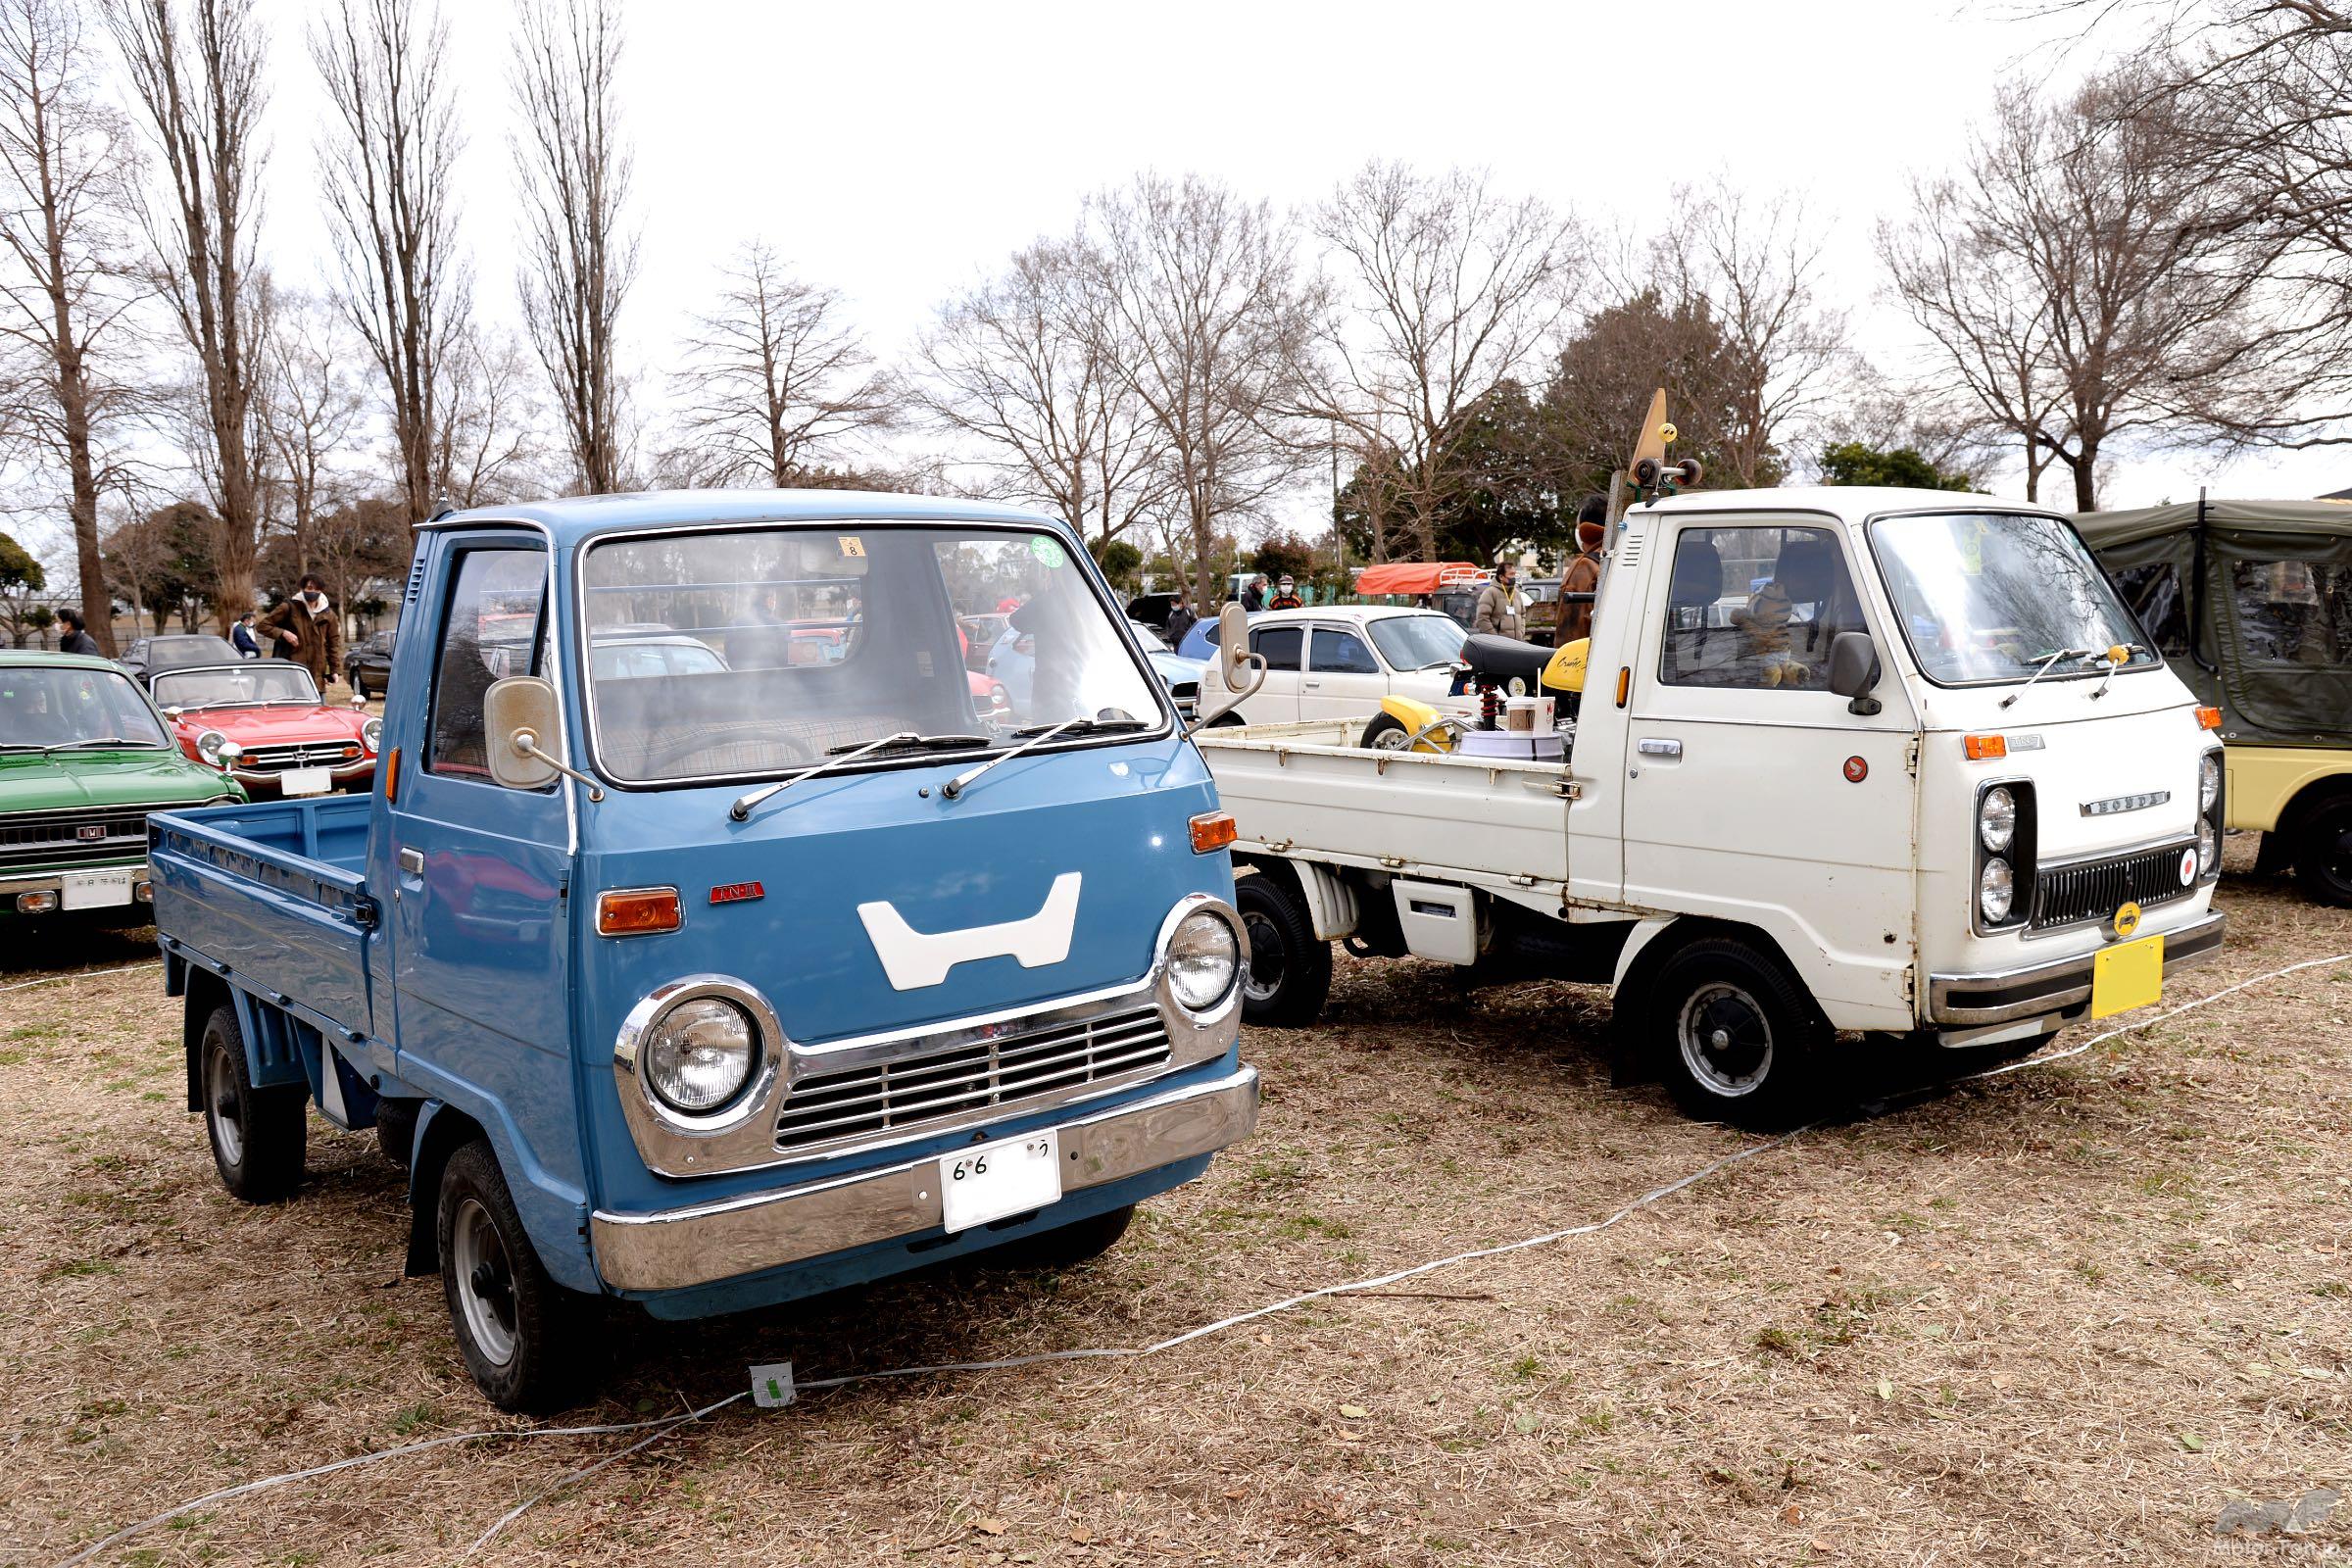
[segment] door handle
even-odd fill
[[[1309,689],[1319,689],[1322,683],[1318,680],[1314,679],[1308,679],[1302,682],[1304,688]]]
[[[1683,743],[1675,739],[1642,739],[1636,744],[1639,755],[1678,760],[1683,754]]]
[[[424,858],[419,850],[412,848],[403,848],[398,853],[397,858],[399,869],[406,874],[420,876],[424,873]]]

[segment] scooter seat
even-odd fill
[[[1474,677],[1500,685],[1517,678],[1531,691],[1536,688],[1544,669],[1553,657],[1554,650],[1535,643],[1491,634],[1473,634],[1466,639],[1460,657]]]

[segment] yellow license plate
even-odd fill
[[[2151,1004],[2161,999],[2163,968],[2163,936],[2157,935],[2109,947],[2095,954],[2091,1002],[2091,1017],[2102,1017]]]

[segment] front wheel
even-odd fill
[[[1393,714],[1384,711],[1370,719],[1363,730],[1360,743],[1362,748],[1390,752],[1401,752],[1410,749],[1412,731]]]
[[[2294,850],[2295,874],[2306,894],[2321,903],[2340,907],[2352,906],[2352,795],[2327,801],[2309,813],[2297,831]]]
[[[512,1412],[546,1413],[571,1401],[579,1373],[571,1350],[572,1323],[580,1304],[574,1295],[554,1283],[540,1263],[488,1143],[477,1140],[454,1152],[444,1169],[436,1211],[436,1234],[446,1301],[461,1350],[479,1389],[499,1408]]]
[[[1775,958],[1737,939],[1717,938],[1694,942],[1669,958],[1657,973],[1648,1001],[1652,1046],[1676,1099],[1690,1115],[1754,1129],[1777,1129],[1796,1121],[1812,1103],[1816,1063],[1828,1033],[1802,990]]]
[[[252,1083],[241,1029],[233,1007],[223,1004],[209,1016],[200,1043],[201,1090],[209,1141],[220,1180],[230,1194],[246,1203],[271,1203],[290,1195],[302,1177],[305,1156],[307,1093],[303,1085],[257,1087]]]
[[[1309,914],[1293,890],[1275,877],[1256,873],[1237,880],[1235,902],[1249,939],[1250,956],[1241,979],[1244,1021],[1257,1026],[1299,1027],[1313,1023],[1327,1000],[1333,970],[1330,943],[1315,940]]]

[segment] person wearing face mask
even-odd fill
[[[1302,600],[1296,590],[1295,578],[1286,573],[1280,578],[1275,596],[1265,604],[1268,610],[1288,610],[1303,608]]]
[[[327,597],[323,580],[316,573],[305,573],[298,592],[261,617],[257,628],[262,640],[276,657],[304,664],[321,688],[339,678],[342,644],[339,612]]]

